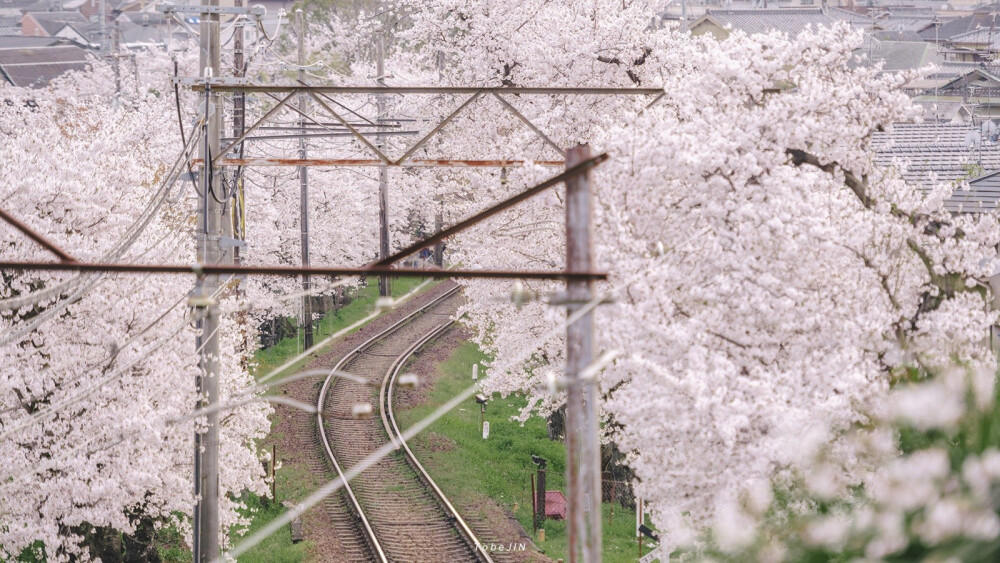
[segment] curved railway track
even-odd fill
[[[346,561],[416,562],[421,561],[479,561],[492,563],[490,555],[480,548],[480,541],[403,442],[401,451],[394,452],[349,482],[327,506],[343,553],[339,554]],[[408,358],[421,347],[445,331],[451,323],[450,318],[457,308],[459,287],[447,291],[361,344],[341,359],[324,381],[317,400],[317,428],[324,455],[338,476],[390,440],[399,441],[400,432],[392,413],[391,404],[394,384]],[[352,406],[361,403],[376,405],[381,415],[358,419],[351,415]],[[368,385],[334,377],[332,371],[345,371],[367,378]]]

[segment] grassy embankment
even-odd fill
[[[247,505],[253,515],[248,533],[252,533],[286,511],[281,502],[288,500],[296,503],[324,483],[303,463],[285,462],[276,473],[276,503],[249,493],[246,499]],[[314,335],[316,342],[362,319],[374,311],[378,292],[376,280],[372,279],[368,286],[360,288],[352,301],[338,310],[329,312],[320,321]],[[305,561],[310,542],[292,544],[290,529],[284,526],[281,531],[270,536],[263,542],[239,558],[239,563],[289,563]],[[258,377],[268,373],[301,352],[301,342],[294,337],[282,340],[272,347],[258,351],[255,355],[257,366],[254,371]],[[165,561],[178,563],[191,561],[190,553],[176,532],[168,530],[161,535],[161,553]],[[392,284],[392,295],[398,298],[416,287],[423,280],[416,278],[395,278]],[[269,452],[273,444],[284,438],[275,430],[262,442],[261,447]],[[304,366],[308,360],[302,360],[282,373],[290,374]],[[239,537],[231,536],[232,543],[238,543]],[[278,421],[272,418],[272,429]],[[278,457],[283,457],[279,450]]]
[[[489,497],[513,513],[524,528],[531,534],[530,474],[535,470],[531,454],[548,459],[547,489],[564,491],[565,449],[562,443],[548,438],[545,420],[534,416],[522,425],[510,419],[526,405],[525,397],[512,395],[504,399],[497,394],[493,396],[487,406],[486,419],[490,424],[489,438],[483,441],[480,429],[480,407],[473,399],[444,416],[411,441],[421,462],[445,493],[458,506],[479,506],[484,497]],[[438,365],[438,377],[427,393],[428,400],[423,405],[396,413],[402,427],[408,427],[471,384],[472,366],[487,359],[474,343],[465,343],[455,349],[447,360]],[[638,557],[636,540],[634,536],[635,510],[605,503],[603,507],[603,560],[609,562],[637,561]],[[544,525],[546,539],[540,543],[537,533],[533,537],[540,550],[553,559],[567,559],[566,521],[547,520]]]

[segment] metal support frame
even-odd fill
[[[593,167],[608,159],[606,152],[594,157],[579,161],[571,166],[564,172],[518,194],[488,208],[424,239],[414,243],[386,258],[374,263],[372,267],[387,266],[410,254],[462,231],[490,217],[538,194],[548,188],[587,172]]]
[[[37,243],[55,255],[63,262],[75,262],[74,258],[44,236],[9,214],[0,208],[0,218],[20,231]]]
[[[507,100],[504,95],[604,95],[657,96],[646,109],[663,98],[664,90],[656,88],[576,88],[512,87],[400,87],[386,86],[382,80],[378,86],[308,86],[300,76],[300,85],[260,85],[230,78],[192,79],[174,79],[198,91],[210,86],[215,92],[250,93],[263,93],[279,102],[215,157],[215,165],[245,166],[505,166],[511,161],[491,160],[410,159],[417,151],[475,101],[486,95],[494,96],[505,109],[525,124],[548,145],[564,157],[565,152]],[[329,129],[318,120],[286,103],[298,94],[306,94],[378,158],[375,162],[370,159],[233,159],[226,156],[231,148],[244,140],[281,109],[287,107],[325,129]],[[392,159],[382,150],[381,143],[371,141],[330,104],[347,107],[328,96],[329,94],[350,95],[374,94],[384,100],[384,95],[403,94],[469,94],[468,98],[413,145],[399,159]],[[563,165],[564,161],[544,161],[548,165]],[[286,94],[283,99],[275,94]]]
[[[498,93],[492,92],[493,97],[500,101],[503,106],[520,120],[542,139],[561,155],[565,158],[566,152],[548,137],[528,119],[512,105]]]
[[[563,167],[566,163],[562,160],[525,161],[521,160],[475,160],[447,159],[419,159],[411,160],[401,164],[386,163],[376,159],[318,158],[300,159],[251,157],[244,158],[225,158],[215,161],[216,166],[265,166],[269,167],[282,166],[351,167],[372,167],[383,166],[407,168],[517,168],[529,165],[535,165],[549,167]],[[203,159],[192,159],[190,163],[194,166],[202,166]]]
[[[154,8],[159,12],[166,14],[173,13],[186,13],[203,15],[210,14],[218,16],[220,14],[245,15],[249,15],[253,14],[252,9],[239,6],[233,7],[227,7],[216,5],[158,5]]]
[[[248,128],[244,129],[243,133],[229,144],[213,158],[213,164],[218,164],[218,161],[233,148],[239,144],[258,128],[269,118],[276,113],[295,97],[296,93],[290,93],[282,99],[277,105],[273,107],[252,125]]]
[[[310,264],[309,237],[308,186],[308,166],[298,166],[300,189],[300,239],[301,261],[303,268],[308,268]],[[310,274],[303,274],[301,282],[303,294],[301,301],[302,318],[301,322],[303,333],[303,349],[309,349],[313,346],[312,301],[310,293]],[[306,28],[303,10],[298,7],[296,14],[298,26],[297,39],[298,63],[300,67],[298,74],[300,82],[304,79],[305,51],[304,43]],[[299,140],[299,156],[302,161],[306,160],[308,151],[307,140],[302,136]],[[308,97],[299,93],[298,97],[300,114],[305,116],[308,106]],[[300,117],[299,124],[301,128],[299,133],[306,133],[304,119]]]
[[[196,274],[198,281],[190,302],[199,310],[199,333],[196,343],[201,352],[197,410],[209,410],[203,432],[195,434],[194,563],[214,561],[219,557],[219,416],[216,408],[219,392],[219,309],[212,297],[223,274],[302,276],[317,275],[362,276],[366,275],[423,276],[441,278],[559,279],[567,281],[571,313],[591,297],[593,281],[607,279],[607,274],[592,271],[590,169],[607,159],[605,153],[592,158],[586,146],[564,151],[504,99],[503,95],[657,95],[647,108],[664,98],[662,88],[424,87],[281,85],[250,84],[246,79],[220,77],[219,14],[247,13],[246,8],[222,8],[217,0],[204,0],[204,6],[172,10],[202,13],[200,67],[203,77],[174,79],[204,94],[206,120],[204,125],[203,188],[198,235],[198,265],[98,263],[80,262],[0,209],[0,217],[58,256],[61,262],[1,261],[0,270]],[[212,173],[218,165],[369,166],[420,166],[507,167],[525,165],[524,161],[435,159],[407,160],[469,105],[484,95],[491,95],[561,155],[566,155],[566,161],[544,161],[545,166],[566,165],[566,171],[410,246],[363,268],[311,267],[306,258],[302,267],[233,265],[232,250],[221,249],[220,240],[231,237],[231,223],[223,220],[223,203],[212,196],[222,193],[221,174]],[[564,181],[567,186],[567,266],[565,271],[444,270],[390,267],[392,263],[415,251],[438,242]],[[595,382],[569,386],[567,449],[569,458],[570,562],[575,562],[579,553],[587,563],[600,561],[601,538],[599,448],[597,433],[598,394]],[[468,98],[397,160],[392,160],[322,99],[329,94],[347,95],[444,94],[468,94]],[[283,108],[289,108],[322,128],[326,126],[287,102],[305,93],[376,155],[379,159],[307,159],[263,159],[229,158],[228,153]],[[242,132],[221,150],[221,93],[264,93],[279,102],[248,128],[241,118]],[[593,356],[593,320],[589,314],[567,329],[567,377],[576,379]],[[581,512],[587,497],[593,505],[588,519]],[[300,119],[299,130],[304,131],[304,120]]]
[[[252,84],[245,80],[237,80],[221,78],[208,80],[197,78],[177,78],[176,82],[189,86],[196,91],[202,90],[209,84],[214,91],[222,93],[241,91],[249,93],[289,93],[293,91],[330,94],[458,94],[490,94],[494,93],[516,95],[610,95],[614,96],[631,95],[639,96],[658,95],[665,91],[661,88],[599,88],[577,87],[489,87],[469,86],[447,87],[405,86],[348,86],[276,84],[272,85]]]
[[[377,266],[358,268],[311,266],[307,268],[292,266],[249,266],[194,264],[140,264],[79,262],[0,261],[0,270],[27,271],[67,271],[125,273],[136,274],[143,273],[205,275],[243,275],[300,276],[306,274],[317,276],[368,276],[384,274],[399,277],[409,276],[416,277],[474,279],[541,279],[554,280],[579,279],[606,280],[608,275],[603,272],[577,272],[534,270],[443,269],[381,267]]]

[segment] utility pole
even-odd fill
[[[566,346],[567,405],[566,424],[569,562],[574,563],[581,560],[587,563],[598,563],[601,559],[601,510],[600,447],[598,437],[598,390],[595,380],[581,381],[580,374],[593,360],[594,351],[593,332],[593,316],[592,311],[567,327]],[[591,175],[589,170],[566,181],[566,228],[567,272],[590,272],[593,266],[592,249],[592,207]],[[572,314],[592,299],[592,281],[571,281],[567,282],[568,314]],[[593,157],[589,145],[580,145],[567,150],[566,167],[569,168]]]
[[[309,253],[308,202],[308,179],[306,166],[299,166],[300,190],[300,214],[302,267],[310,266]],[[304,340],[304,350],[313,347],[313,335],[311,297],[308,293],[310,288],[310,275],[302,275],[302,289],[304,293],[302,300],[302,320]],[[295,11],[298,22],[298,79],[300,83],[304,83],[305,49],[304,39],[306,32],[303,10],[300,8]],[[304,117],[307,111],[308,96],[304,94],[299,94],[300,128],[299,155],[302,160],[307,158],[306,132]]]
[[[102,57],[106,58],[109,52],[109,47],[107,29],[107,0],[100,0],[99,9],[99,15],[98,19],[99,25],[99,33],[101,40],[100,50]]]
[[[229,254],[222,251],[220,241],[226,230],[223,222],[225,195],[222,188],[221,175],[213,170],[212,159],[219,155],[221,142],[221,97],[211,90],[210,83],[206,80],[203,101],[204,105],[202,195],[199,211],[200,226],[197,237],[197,259],[200,264],[224,263]],[[219,548],[219,413],[213,410],[207,416],[204,431],[195,435],[195,462],[194,563],[206,563],[218,558]],[[197,389],[200,409],[210,408],[219,402],[219,308],[214,296],[219,286],[219,275],[200,275],[191,300],[199,312],[197,345],[200,353]],[[200,32],[199,72],[207,80],[220,76],[220,28],[219,13],[202,13]],[[205,0],[204,7],[218,7],[218,0]]]
[[[113,68],[115,76],[116,96],[120,96],[121,92],[120,65],[120,25],[119,18],[121,13],[114,9],[113,15],[115,15],[113,37],[112,41],[113,49],[112,55],[113,59]]]
[[[245,77],[245,55],[244,51],[245,33],[245,28],[242,21],[236,23],[234,28],[233,47],[233,69],[235,77],[240,78]],[[245,91],[233,92],[233,138],[239,138],[245,130]],[[232,211],[234,238],[244,240],[242,211],[234,201]],[[237,192],[240,203],[242,206],[242,189],[243,183],[242,170],[239,170],[234,182],[234,188]],[[242,258],[238,244],[234,249],[234,263],[241,264]],[[243,8],[243,0],[234,0],[234,7]],[[241,143],[240,147],[241,157],[243,144]]]
[[[388,167],[383,163],[379,168],[379,211],[380,233],[379,260],[389,257],[388,195]],[[379,35],[376,41],[376,62],[377,84],[385,87],[384,74],[384,45],[383,36]],[[378,126],[377,131],[377,145],[380,151],[384,148],[383,122],[385,107],[385,97],[379,93],[376,97]],[[391,295],[390,280],[388,276],[383,275],[379,277],[379,296],[387,296]]]

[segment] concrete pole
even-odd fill
[[[390,245],[388,219],[388,167],[383,165],[379,167],[379,213],[380,235],[379,259],[383,259],[389,256],[389,249]],[[383,38],[380,34],[375,43],[376,55],[376,62],[377,84],[385,87],[384,74],[384,45]],[[382,94],[376,96],[377,106],[377,112],[380,126],[376,129],[379,134],[383,131],[381,125],[385,109],[385,98]],[[379,279],[379,296],[387,296],[391,295],[390,279],[383,274]],[[384,135],[377,134],[377,146],[381,151],[384,147]]]
[[[224,233],[224,197],[220,173],[213,173],[211,160],[220,153],[222,116],[220,109],[221,97],[206,86],[204,100],[205,104],[204,145],[203,195],[200,210],[201,228],[198,232],[197,258],[199,263],[214,264],[231,261],[231,254],[223,252],[220,246],[220,240]],[[194,537],[194,563],[203,563],[217,559],[219,551],[219,413],[215,411],[205,417],[207,423],[204,432],[195,436],[196,445],[195,464],[197,475]],[[199,365],[200,373],[198,382],[199,408],[209,408],[219,401],[219,310],[217,302],[211,298],[219,286],[219,275],[206,275],[199,279],[194,295],[201,313],[200,333],[196,343],[201,349]],[[203,77],[219,77],[221,68],[218,14],[202,14],[200,33],[200,51],[199,68]],[[218,5],[218,0],[206,0],[208,6]]]
[[[308,192],[308,178],[307,174],[308,166],[299,166],[300,188],[300,213],[302,266],[307,268],[310,264],[309,251]],[[308,293],[311,284],[310,275],[302,275],[302,289],[304,294],[302,298],[302,322],[304,338],[304,349],[312,348],[313,344],[313,335],[311,297]],[[298,64],[300,68],[298,72],[298,78],[301,83],[305,81],[304,67],[305,63],[305,54],[304,41],[306,29],[302,8],[295,10],[298,23]],[[308,96],[303,94],[299,96],[300,124],[300,132],[303,136],[306,132],[305,123],[303,115],[307,112]],[[307,158],[307,149],[306,138],[302,137],[299,141],[299,155],[301,159]]]
[[[120,46],[119,42],[120,38],[120,23],[117,17],[114,21],[114,28],[112,42],[112,47],[113,67],[115,76],[116,96],[120,96],[121,92],[120,63]]]
[[[108,41],[107,24],[107,0],[100,0],[99,7],[99,18],[98,16],[100,41],[101,41],[100,50],[102,57],[107,57],[110,46]]]
[[[598,436],[598,394],[596,385],[579,382],[579,373],[593,361],[594,352],[593,331],[593,314],[588,314],[567,328],[566,348],[566,375],[569,383],[566,422],[568,513],[570,562],[578,561],[579,555],[585,563],[595,563],[601,561],[601,511],[600,446]],[[588,171],[566,181],[566,224],[567,270],[571,272],[588,272],[592,270],[592,221],[593,209],[590,175]],[[592,298],[592,281],[567,281],[568,315],[572,314]],[[569,168],[592,157],[591,149],[587,144],[571,148],[567,153],[565,167]]]

